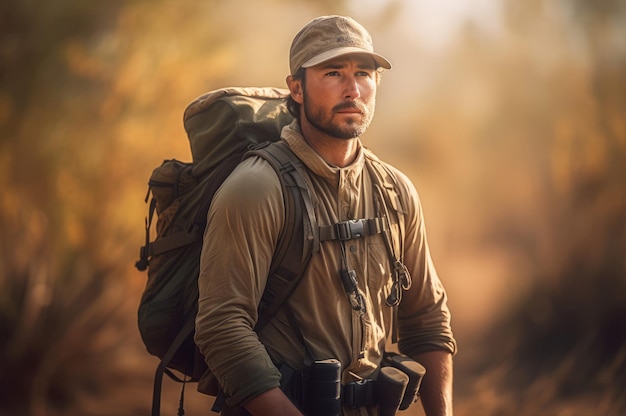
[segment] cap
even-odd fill
[[[391,63],[384,57],[374,52],[372,39],[367,30],[352,18],[334,15],[319,17],[311,21],[300,30],[293,40],[290,50],[290,70],[292,75],[301,67],[306,68],[314,66],[343,55],[358,53],[364,53],[372,56],[376,63],[383,68],[391,69]]]

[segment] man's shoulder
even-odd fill
[[[220,188],[220,194],[245,200],[255,200],[267,198],[274,194],[282,195],[280,180],[276,172],[268,162],[259,156],[251,156],[240,162],[224,182]]]
[[[229,178],[234,177],[244,178],[255,181],[272,182],[279,179],[278,178],[276,171],[266,159],[258,155],[251,155],[244,158],[235,168]]]

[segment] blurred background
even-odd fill
[[[133,268],[142,240],[148,175],[166,158],[191,159],[181,114],[188,103],[206,91],[227,86],[284,86],[290,40],[305,23],[321,14],[347,14],[359,20],[373,35],[377,49],[395,65],[383,75],[375,121],[364,138],[366,145],[411,176],[422,198],[433,257],[448,291],[459,348],[455,361],[455,412],[459,415],[626,415],[626,40],[626,3],[615,0],[441,0],[197,1],[191,0],[31,1],[4,0],[0,5],[0,394],[0,415],[148,415],[156,359],[147,354],[136,329],[136,308],[147,277]],[[197,394],[194,384],[186,389],[187,415],[209,414],[211,398]],[[180,386],[166,380],[162,414],[176,414]],[[422,414],[415,408],[406,415]]]

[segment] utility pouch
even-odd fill
[[[341,363],[335,359],[328,359],[326,360],[314,361],[309,370],[309,378],[308,383],[310,395],[308,401],[309,415],[314,416],[337,416],[341,415]]]
[[[405,394],[406,387],[409,382],[409,376],[397,368],[391,367],[381,367],[377,380],[375,392],[379,407],[379,416],[394,416],[398,410]]]
[[[381,371],[386,367],[390,367],[398,369],[407,375],[409,379],[401,402],[399,406],[399,410],[406,410],[410,405],[418,400],[419,396],[419,390],[422,379],[426,372],[426,369],[420,364],[414,360],[402,354],[390,353],[386,353],[382,365],[383,367]]]

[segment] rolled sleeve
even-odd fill
[[[410,271],[412,279],[412,285],[404,294],[399,309],[399,338],[398,347],[401,352],[410,356],[415,356],[421,353],[434,350],[443,350],[455,354],[457,349],[451,326],[451,316],[447,301],[447,294],[433,263],[428,245],[422,209],[417,192],[407,179],[405,183],[409,202],[407,217],[408,221],[405,226],[405,240],[404,261]]]

